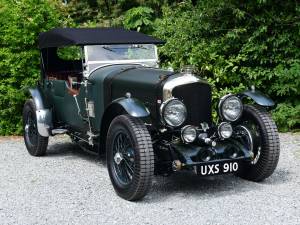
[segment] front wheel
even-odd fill
[[[47,149],[48,143],[48,137],[44,137],[42,136],[38,133],[36,115],[36,107],[34,101],[31,99],[27,101],[26,102],[23,109],[23,132],[25,144],[28,151],[30,155],[35,156],[41,156],[45,154]]]
[[[245,139],[248,139],[243,143],[247,145],[246,147],[252,151],[254,156],[251,162],[242,164],[242,167],[240,171],[237,175],[245,179],[258,182],[263,180],[271,175],[274,171],[278,163],[280,152],[280,145],[278,131],[275,123],[269,114],[265,109],[258,106],[250,105],[245,105],[243,115],[241,119],[242,123],[240,127],[244,127],[247,132],[249,137]]]
[[[109,175],[116,193],[124,199],[132,201],[141,199],[147,194],[152,184],[152,180],[154,173],[154,153],[150,135],[145,125],[140,119],[132,117],[128,115],[120,115],[113,120],[109,128],[106,142],[107,158],[107,164]]]

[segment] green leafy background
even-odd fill
[[[39,33],[55,27],[100,27],[119,26],[153,35],[166,41],[166,45],[159,48],[161,62],[163,67],[171,67],[178,69],[185,65],[193,65],[199,76],[206,78],[213,87],[213,98],[215,103],[223,94],[234,93],[247,89],[252,85],[272,97],[278,103],[277,108],[272,111],[272,115],[281,131],[296,130],[300,128],[300,2],[289,0],[285,1],[273,0],[240,1],[230,0],[175,1],[161,0],[61,0],[0,0],[0,129],[0,135],[22,134],[21,119],[22,109],[25,99],[29,97],[26,89],[36,83],[39,78],[39,52],[37,46],[37,40]]]

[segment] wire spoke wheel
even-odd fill
[[[106,143],[107,157],[107,165],[110,178],[116,193],[124,199],[132,201],[138,200],[144,197],[148,192],[152,184],[152,180],[154,173],[154,155],[151,137],[145,125],[142,120],[126,115],[120,115],[113,119],[111,123],[108,131]]]
[[[36,146],[37,144],[38,137],[38,133],[37,129],[36,120],[32,112],[30,110],[27,115],[27,117],[25,125],[25,138],[26,138],[28,143],[33,146]]]
[[[36,112],[36,107],[34,102],[32,99],[28,100],[27,100],[24,106],[23,111],[23,119],[24,139],[26,147],[30,155],[35,156],[41,156],[45,154],[47,149],[48,143],[48,137],[44,137],[39,134],[37,125]]]
[[[255,164],[257,163],[260,156],[261,150],[261,143],[262,145],[261,138],[260,130],[256,123],[255,122],[249,119],[250,120],[245,121],[240,125],[236,127],[236,130],[238,134],[238,141],[247,149],[251,152],[252,152],[253,156],[251,162],[251,164]]]
[[[131,183],[133,177],[134,171],[134,155],[133,146],[131,142],[131,141],[126,133],[122,131],[121,130],[114,140],[113,147],[114,163],[113,163],[116,174],[118,178],[123,185],[127,185]]]
[[[253,152],[253,157],[250,163],[248,162],[243,162],[241,169],[238,173],[238,176],[253,181],[261,181],[272,175],[278,163],[280,152],[280,145],[278,131],[276,125],[272,119],[269,113],[263,108],[259,106],[253,105],[245,105],[243,115],[241,119],[242,123],[239,127],[244,133],[244,134],[240,140],[243,145],[251,151]]]

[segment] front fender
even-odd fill
[[[120,98],[115,100],[110,104],[118,104],[130,115],[134,117],[146,117],[150,115],[148,108],[146,108],[142,102],[137,99],[133,98]]]
[[[268,107],[273,107],[275,106],[275,102],[270,98],[261,92],[256,90],[248,90],[238,94],[236,95],[241,99],[248,97],[250,98],[259,105],[261,106]]]
[[[46,105],[43,98],[41,91],[40,92],[39,88],[30,88],[29,91],[35,104],[36,110],[37,128],[40,135],[44,137],[49,137],[50,135],[51,130],[52,126],[52,114],[51,110],[45,107]]]
[[[126,113],[134,117],[142,118],[143,117],[148,117],[150,114],[149,110],[145,107],[143,103],[137,99],[133,98],[128,98],[122,97],[124,98],[120,98],[116,99],[109,104],[105,110],[105,111],[102,117],[100,130],[100,151],[102,151],[101,149],[105,149],[106,143],[106,138],[109,127],[112,121],[115,117],[123,114]]]

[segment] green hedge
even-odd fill
[[[300,8],[298,1],[289,0],[285,1],[273,0],[240,1],[234,0],[210,0],[192,1],[172,1],[166,0],[162,1],[152,0],[147,1],[137,0],[105,1],[73,0],[67,5],[63,5],[60,0],[0,0],[0,131],[0,135],[20,134],[22,130],[21,118],[24,101],[28,96],[24,90],[28,87],[35,84],[39,76],[39,53],[37,47],[38,34],[54,27],[71,26],[122,26],[151,34],[167,41],[166,45],[160,48],[160,56],[163,66],[167,67],[171,66],[177,69],[185,65],[194,65],[200,76],[207,78],[212,85],[214,102],[221,96],[227,93],[241,91],[253,84],[259,89],[269,95],[278,103],[278,107],[273,111],[273,117],[282,131],[300,128]]]
[[[295,1],[282,1],[278,0],[268,1],[240,1],[230,0],[226,1],[212,0],[203,0],[194,6],[189,2],[182,3],[172,7],[164,7],[162,19],[156,21],[154,34],[167,41],[166,45],[160,49],[161,59],[166,66],[171,66],[178,68],[188,64],[194,65],[201,77],[207,78],[214,88],[214,102],[221,96],[230,92],[237,92],[254,85],[260,90],[267,94],[279,104],[277,109],[273,111],[273,116],[282,131],[290,130],[300,128],[300,5]]]
[[[0,0],[0,82],[0,135],[20,134],[22,129],[21,117],[23,105],[26,98],[26,92],[24,91],[27,87],[35,84],[39,76],[39,52],[37,46],[37,38],[39,33],[48,29],[62,25],[61,15],[57,9],[55,1],[47,2],[49,1],[35,0]]]

